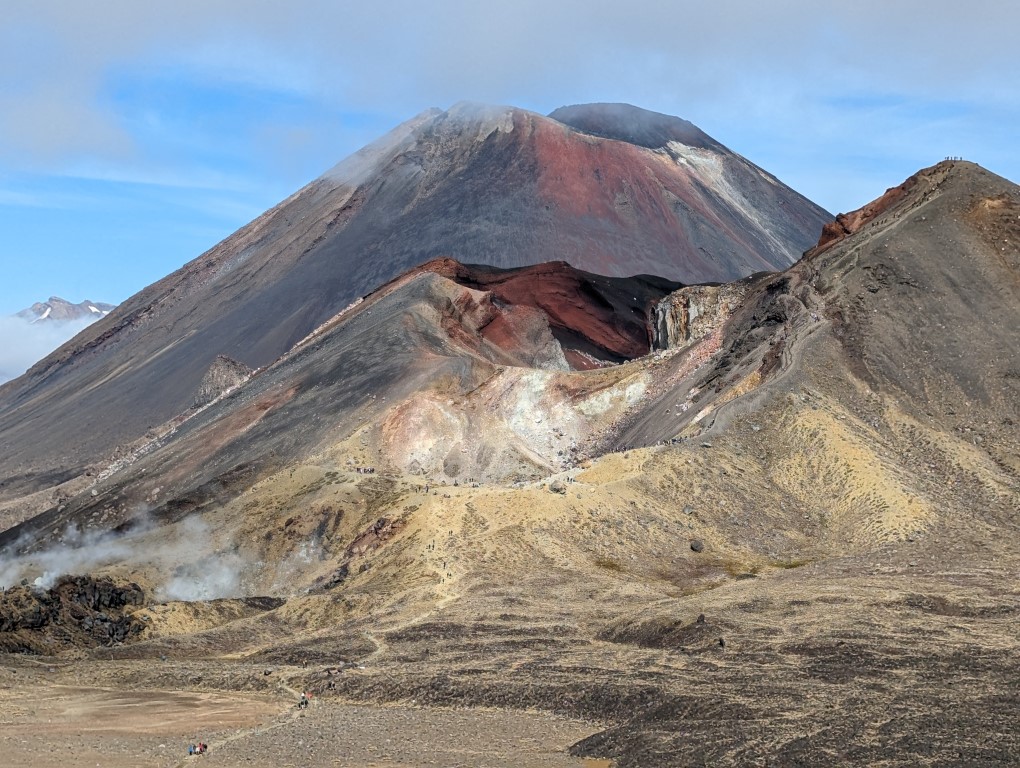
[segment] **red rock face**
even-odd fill
[[[824,225],[819,241],[811,253],[815,253],[855,233],[909,195],[910,191],[918,184],[918,175],[915,174],[896,187],[889,188],[883,195],[860,208],[848,213],[841,213],[836,216],[835,220]]]
[[[681,199],[691,200],[694,196],[687,180],[677,174],[659,157],[642,148],[620,142],[593,140],[555,123],[541,121],[534,126],[532,147],[539,169],[537,190],[539,199],[559,218],[593,222],[609,230],[632,233],[636,243],[642,238],[655,239],[679,261],[683,261],[691,275],[712,272],[703,253],[692,247],[676,226],[675,214],[669,207],[667,191]],[[583,251],[570,253],[571,262],[598,273],[618,274],[621,259],[613,241],[592,237],[583,242]],[[660,176],[667,176],[668,186]],[[633,231],[640,226],[642,233]]]
[[[429,271],[441,275],[469,288],[489,292],[499,306],[518,310],[516,314],[504,311],[482,329],[483,336],[499,346],[512,345],[535,316],[533,312],[521,313],[521,309],[537,310],[547,321],[573,368],[597,367],[597,360],[616,362],[635,358],[648,353],[650,348],[650,314],[659,300],[680,286],[673,282],[655,278],[608,278],[580,271],[561,261],[510,270],[501,270],[481,265],[463,265],[451,259],[439,259],[424,265],[414,272]]]

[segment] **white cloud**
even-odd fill
[[[445,107],[462,100],[512,104],[540,111],[583,101],[624,101],[690,119],[724,143],[775,173],[826,207],[843,209],[861,204],[911,173],[949,154],[962,154],[1012,178],[1020,177],[1020,162],[1011,137],[1020,118],[1020,58],[1015,53],[1020,4],[973,0],[964,7],[948,0],[861,0],[856,3],[658,0],[528,0],[499,4],[470,1],[339,3],[329,0],[180,0],[172,4],[111,0],[11,0],[0,22],[0,167],[229,191],[297,187],[391,126],[431,106]],[[229,104],[208,121],[159,98],[166,84],[216,94],[257,93],[247,114],[230,115]],[[136,88],[125,103],[115,88],[127,75]],[[938,116],[947,105],[960,111],[952,120]],[[360,124],[343,119],[351,113],[374,118]]]
[[[395,110],[404,116],[426,107],[468,99],[551,108],[567,102],[591,99],[622,99],[688,114],[750,89],[769,89],[776,81],[808,97],[861,92],[1019,103],[1014,31],[1020,24],[1020,6],[995,0],[972,0],[965,8],[944,0],[865,0],[852,4],[823,4],[801,0],[772,3],[743,0],[704,3],[658,0],[523,0],[510,4],[451,1],[431,4],[394,0],[357,4],[306,0],[283,4],[234,0],[182,1],[169,5],[102,0],[85,4],[38,0],[6,9],[5,39],[38,39],[38,46],[16,45],[0,56],[0,77],[27,106],[6,136],[32,150],[74,150],[86,141],[105,153],[117,135],[117,118],[99,97],[105,77],[119,69],[174,65],[201,79],[307,94],[355,108]],[[73,118],[70,132],[54,116]]]
[[[13,316],[0,317],[0,384],[23,374],[27,369],[70,339],[94,321],[90,319],[85,319],[63,323],[30,323],[24,319]]]
[[[45,163],[60,155],[84,152],[98,152],[111,157],[129,156],[134,145],[130,136],[118,123],[115,116],[89,102],[87,90],[83,93],[74,85],[65,86],[48,83],[27,93],[8,95],[0,100],[0,145],[6,148],[6,153],[16,153],[19,157]]]

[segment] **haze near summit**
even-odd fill
[[[568,103],[624,101],[689,120],[834,213],[858,206],[884,187],[947,155],[962,155],[1015,179],[1020,173],[1012,132],[1020,117],[1020,68],[1012,43],[1020,9],[990,0],[969,3],[965,13],[949,2],[818,4],[795,0],[778,9],[750,2],[547,2],[503,4],[381,2],[372,4],[184,2],[165,7],[109,0],[84,5],[50,1],[9,3],[0,30],[0,216],[3,230],[0,314],[9,315],[49,295],[117,302],[182,265],[361,146],[425,108],[466,100],[519,106],[544,113]]]

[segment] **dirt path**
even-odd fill
[[[608,768],[609,763],[571,758],[565,751],[569,745],[595,730],[586,724],[542,714],[481,710],[431,710],[400,706],[338,705],[314,699],[308,710],[287,717],[285,721],[214,748],[203,759],[202,766],[229,768],[278,768],[307,765],[340,766],[347,768],[413,768],[432,766],[452,768]]]

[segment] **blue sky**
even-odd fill
[[[686,118],[833,212],[857,208],[915,171],[948,155],[961,155],[1019,182],[1020,62],[1015,43],[1020,7],[1002,0],[959,3],[908,0],[713,2],[519,0],[504,6],[474,2],[266,2],[259,0],[179,0],[172,4],[93,0],[89,3],[7,0],[0,31],[0,316],[52,295],[117,303],[185,263],[370,140],[425,108],[467,100],[515,105],[546,113],[561,105],[591,101],[624,101]]]

